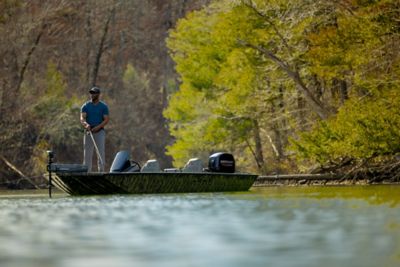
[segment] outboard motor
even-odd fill
[[[228,153],[222,152],[212,154],[209,158],[209,162],[208,167],[209,171],[214,172],[234,173],[235,171],[235,161],[233,155]]]
[[[140,171],[140,166],[137,162],[131,161],[130,160],[130,155],[128,151],[119,151],[116,155],[111,166],[110,171],[111,173],[116,172],[136,172]]]

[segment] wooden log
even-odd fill
[[[257,187],[258,186],[263,186],[280,184],[284,185],[295,184],[293,185],[314,184],[323,184],[335,182],[341,182],[345,175],[341,174],[331,174],[293,174],[271,175],[259,176],[254,183],[253,186]]]
[[[40,189],[41,188],[37,185],[28,177],[23,173],[15,166],[4,157],[5,156],[0,155],[0,158],[6,165],[8,167],[14,172],[19,175],[19,177],[27,181],[33,185],[36,189]]]
[[[273,175],[259,176],[257,180],[277,180],[281,179],[286,180],[284,179],[299,180],[307,179],[310,180],[333,180],[340,179],[345,175],[341,174],[283,174],[281,175]]]

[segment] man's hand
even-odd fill
[[[99,132],[102,128],[102,126],[97,126],[92,129],[90,130],[94,133],[95,133]]]
[[[87,131],[91,131],[91,128],[89,124],[88,123],[84,123],[83,126]]]

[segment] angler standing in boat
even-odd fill
[[[100,88],[94,87],[89,90],[91,100],[84,103],[81,109],[80,117],[80,121],[84,128],[86,129],[84,137],[84,157],[83,164],[88,166],[88,170],[90,173],[92,166],[93,151],[95,148],[98,160],[98,171],[103,173],[105,165],[105,132],[104,127],[109,121],[109,110],[107,105],[102,101],[100,101]]]

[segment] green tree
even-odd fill
[[[242,37],[255,35],[259,37],[262,25],[262,19],[258,16],[249,16],[254,11],[242,6],[238,7],[226,1],[211,6],[203,10],[191,13],[187,18],[180,21],[175,30],[171,32],[168,44],[182,80],[180,90],[171,97],[168,109],[163,113],[170,121],[171,134],[178,140],[174,144],[168,147],[168,153],[173,156],[176,165],[181,165],[190,157],[202,155],[204,157],[215,150],[229,150],[238,154],[240,159],[247,165],[255,167],[262,171],[266,168],[263,152],[263,143],[260,131],[265,118],[265,105],[271,105],[273,98],[266,89],[270,87],[271,81],[268,74],[262,68],[267,64],[257,51],[242,45],[239,41]]]
[[[321,162],[352,156],[356,158],[395,153],[397,146],[391,141],[390,132],[395,132],[396,122],[395,110],[384,105],[390,95],[395,102],[398,88],[398,54],[393,51],[398,39],[398,25],[392,21],[399,9],[395,1],[359,1],[347,2],[262,0],[244,0],[240,1],[219,1],[180,20],[175,30],[171,31],[168,44],[181,80],[180,91],[172,95],[169,106],[163,114],[170,120],[170,128],[177,141],[167,149],[179,165],[186,157],[216,149],[229,149],[239,154],[239,158],[247,158],[251,155],[261,171],[272,171],[265,168],[265,157],[277,160],[281,167],[288,163],[280,162],[293,152],[299,153],[302,157]],[[296,150],[286,148],[287,136],[292,136]],[[296,140],[299,130],[312,128],[316,129]],[[387,134],[381,133],[390,126]],[[386,151],[392,146],[393,151]]]
[[[344,159],[353,159],[357,162],[366,160],[379,161],[386,160],[399,152],[399,134],[400,120],[398,108],[400,103],[399,56],[393,49],[399,37],[399,26],[393,24],[392,18],[398,11],[398,3],[394,1],[372,1],[349,4],[343,13],[337,13],[335,26],[320,27],[318,32],[309,35],[310,49],[307,55],[313,71],[328,80],[338,78],[346,80],[350,85],[348,99],[340,108],[337,115],[329,120],[318,123],[312,131],[303,133],[298,141],[293,140],[294,147],[300,159],[322,164],[331,163],[339,164]]]

